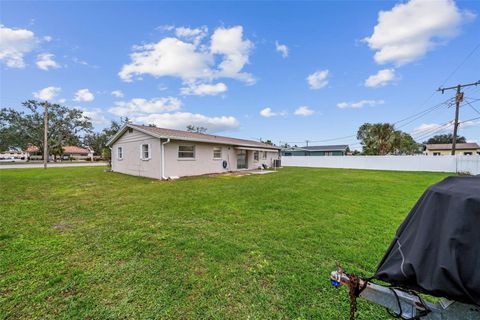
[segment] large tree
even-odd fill
[[[84,145],[91,147],[94,150],[95,154],[101,156],[106,159],[110,159],[110,149],[106,145],[109,140],[116,134],[125,123],[130,120],[127,118],[120,118],[119,122],[115,121],[111,121],[111,123],[109,127],[103,129],[101,132],[88,134],[85,136],[83,141]]]
[[[387,123],[374,123],[376,124],[364,123],[359,129],[357,133],[357,139],[360,140],[363,147],[363,154],[368,155],[406,154],[412,154],[418,151],[419,146],[409,134],[395,129],[394,125]]]
[[[398,130],[397,132],[396,130],[396,139],[394,147],[395,147],[395,154],[404,154],[411,155],[417,153],[421,151],[421,145],[415,141],[411,135],[407,133]]]
[[[6,146],[17,146],[25,149],[30,144],[35,146],[42,150],[44,145],[44,115],[45,105],[48,109],[48,140],[49,152],[53,151],[57,153],[60,148],[66,145],[79,145],[81,136],[91,131],[92,125],[89,118],[84,116],[81,110],[47,102],[48,101],[41,102],[34,100],[29,100],[22,103],[23,107],[27,108],[27,112],[17,110],[10,108],[2,108],[0,111],[0,141],[2,141],[2,147]]]
[[[452,144],[453,142],[453,135],[451,134],[443,134],[439,135],[436,135],[430,138],[426,141],[425,140],[424,144]],[[466,143],[466,138],[462,136],[457,136],[456,143]]]
[[[187,131],[190,132],[205,134],[207,132],[208,128],[201,126],[196,126],[191,124],[186,126]]]

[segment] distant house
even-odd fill
[[[0,152],[0,161],[9,161],[13,162],[18,161],[27,161],[28,159],[28,153],[20,148],[16,147],[11,147],[7,150],[2,152]]]
[[[285,148],[281,150],[282,156],[342,156],[347,155],[349,147],[348,145],[325,145],[321,146],[316,146],[294,147]]]
[[[62,160],[67,160],[71,159],[82,160],[93,159],[94,153],[92,149],[88,147],[84,148],[76,146],[63,146],[63,153],[61,157]],[[27,149],[28,154],[30,159],[35,160],[42,159],[43,155],[42,151],[37,147],[33,145],[29,145]],[[50,159],[54,157],[50,155]]]
[[[64,148],[63,146],[64,153],[63,151],[62,159],[66,160],[69,159],[75,159],[82,160],[91,159],[94,155],[93,151],[89,147],[85,148],[74,146],[65,146]]]
[[[132,175],[149,177],[159,179],[167,179],[173,177],[191,176],[259,168],[264,167],[272,167],[279,158],[279,148],[275,146],[256,141],[232,138],[220,136],[132,124],[127,122],[112,138],[107,144],[112,150],[111,162],[113,171]]]
[[[424,153],[426,155],[440,156],[443,155],[451,155],[452,148],[452,144],[427,144]],[[476,143],[456,143],[456,154],[461,155],[480,155],[480,146]]]

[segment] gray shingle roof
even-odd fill
[[[159,138],[169,138],[173,140],[193,141],[210,143],[230,145],[248,147],[253,147],[277,150],[281,148],[253,140],[247,140],[214,135],[197,133],[180,130],[169,129],[156,127],[132,124],[128,123],[125,127],[130,127],[152,135]],[[110,145],[119,137],[114,137],[107,143]]]

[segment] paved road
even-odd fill
[[[87,162],[83,163],[48,163],[48,167],[52,168],[61,167],[70,167],[91,166],[105,166],[108,164],[104,162],[95,162],[93,163]],[[25,164],[4,164],[0,165],[0,170],[3,169],[12,169],[33,168],[43,168],[43,163],[27,163]]]

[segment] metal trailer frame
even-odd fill
[[[480,307],[478,306],[448,300],[443,298],[439,303],[432,303],[422,300],[416,295],[394,288],[390,288],[372,283],[364,280],[360,280],[360,287],[365,287],[359,296],[370,302],[383,306],[403,319],[447,320],[480,320]],[[349,286],[350,281],[348,275],[341,270],[331,272],[331,282],[336,287],[343,285]],[[425,313],[426,309],[431,310],[428,314],[422,317],[421,315]]]

